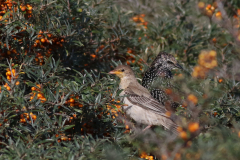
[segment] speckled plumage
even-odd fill
[[[145,73],[143,78],[142,81],[142,86],[150,90],[151,90],[151,95],[162,104],[165,105],[165,101],[169,99],[163,90],[155,88],[152,88],[153,83],[157,77],[160,77],[161,79],[160,84],[157,85],[160,86],[162,89],[162,84],[164,80],[166,84],[169,87],[171,87],[170,80],[171,80],[173,76],[171,70],[174,68],[182,68],[177,62],[173,55],[170,54],[165,52],[160,52],[156,58],[154,60],[148,69]],[[176,108],[176,103],[172,102],[171,105],[174,108]]]

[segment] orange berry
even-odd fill
[[[35,120],[37,119],[37,116],[35,115],[31,115],[32,119]]]
[[[178,127],[177,130],[178,132],[182,132],[183,131],[182,127]]]
[[[139,21],[139,17],[137,16],[133,17],[132,18],[134,22],[138,22]]]
[[[198,102],[198,100],[196,96],[192,94],[190,94],[187,99],[192,102],[196,105]]]
[[[148,25],[148,22],[144,22],[143,25],[146,26]]]
[[[46,98],[39,98],[41,99],[41,103],[42,103],[46,102]]]
[[[203,9],[205,7],[205,3],[203,2],[199,2],[198,4],[198,8],[201,9]]]
[[[9,71],[7,71],[6,74],[6,76],[11,76],[11,72]]]
[[[195,122],[191,123],[189,123],[188,128],[189,131],[192,132],[196,132],[199,128],[199,123]]]
[[[139,17],[139,21],[144,22],[146,21],[141,17]]]
[[[240,9],[237,10],[237,15],[240,15]]]
[[[106,46],[102,45],[98,48],[101,50]]]
[[[219,79],[218,82],[221,83],[223,82],[223,79]]]
[[[41,85],[39,84],[37,85],[36,86],[40,89],[41,89]]]
[[[133,53],[133,50],[129,49],[128,48],[127,53]]]
[[[187,133],[185,131],[181,131],[183,132],[180,132],[179,136],[183,139],[186,140],[187,138]]]
[[[217,41],[218,40],[214,37],[212,40],[213,43],[216,43]]]
[[[212,9],[210,8],[212,7],[211,4],[208,4],[206,8],[206,10]]]
[[[217,18],[222,18],[222,15],[220,11],[219,11],[215,14]]]
[[[66,141],[67,139],[67,137],[61,137],[62,142],[63,141]]]
[[[21,120],[20,118],[20,123],[25,123],[26,121],[25,117],[24,119],[23,117]]]
[[[43,37],[41,40],[42,43],[45,43],[46,41]]]
[[[164,114],[168,117],[172,116],[171,115],[171,112],[169,111],[168,111]]]
[[[213,113],[214,117],[217,116],[217,112],[215,112]]]
[[[19,85],[21,83],[18,81],[17,80],[16,85]]]
[[[94,54],[89,55],[93,58],[96,58],[96,55]]]
[[[24,12],[26,9],[25,5],[24,7],[23,5],[21,8],[21,12],[22,10]]]
[[[165,89],[165,93],[169,95],[172,94],[172,90],[168,88],[169,89]]]
[[[11,89],[8,85],[6,88],[9,92]]]
[[[70,98],[69,102],[72,103],[74,103],[76,101],[72,98]]]
[[[44,96],[40,93],[38,93],[37,96],[38,99],[42,98]]]
[[[32,6],[28,6],[27,10],[28,8],[28,10],[32,10]]]

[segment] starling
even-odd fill
[[[172,79],[172,74],[171,70],[175,68],[178,68],[183,69],[177,62],[173,55],[169,54],[165,52],[160,52],[148,69],[145,73],[143,78],[142,81],[142,86],[150,90],[151,90],[151,95],[160,103],[164,105],[165,105],[165,101],[169,99],[166,95],[164,91],[160,89],[152,88],[151,88],[155,79],[158,77],[162,78],[161,79],[161,83],[165,82],[167,86],[169,86],[171,87],[170,83],[170,79]],[[179,104],[175,102],[171,102],[171,108],[175,109],[176,108],[180,105]],[[158,84],[158,86],[162,85],[163,84]]]
[[[128,66],[124,65],[117,66],[114,70],[109,72],[109,74],[115,74],[119,77],[121,81],[120,82],[119,88],[124,90],[119,95],[124,96],[123,101],[126,105],[127,106],[123,106],[123,110],[125,111],[127,115],[136,121],[137,123],[146,124],[148,125],[147,129],[148,128],[153,125],[161,125],[170,130],[174,133],[178,134],[177,129],[178,125],[165,113],[169,113],[168,112],[162,104],[161,104],[152,97],[149,91],[140,84],[138,82],[136,78],[135,77],[133,70]]]

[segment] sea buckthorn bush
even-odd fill
[[[239,159],[240,130],[239,85],[240,31],[239,33],[240,4],[238,0],[227,1],[185,0],[174,1],[136,0],[117,1],[109,0],[90,0],[42,1],[28,0],[24,1],[10,0],[0,0],[0,146],[1,150],[0,159],[139,159],[158,160],[205,159]],[[123,104],[119,95],[122,90],[118,89],[119,79],[107,73],[119,64],[127,64],[132,67],[140,83],[145,71],[160,51],[165,51],[173,55],[184,68],[183,70],[174,70],[171,85],[161,89],[170,97],[179,104],[175,114],[179,116],[178,125],[178,135],[174,135],[160,126],[155,126],[143,132],[142,131],[146,126],[137,124],[126,116],[122,108]],[[165,116],[170,116],[174,113],[168,111]]]

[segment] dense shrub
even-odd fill
[[[203,1],[187,0],[168,1],[164,0],[158,1],[152,0],[146,1],[136,0],[114,1],[110,0],[76,1],[72,0],[60,1],[39,1],[33,0],[23,1],[1,0],[0,17],[0,75],[0,155],[1,159],[148,159],[239,159],[240,126],[239,97],[239,49],[240,40],[239,27],[240,5],[238,0],[228,1]],[[140,131],[146,126],[139,126],[126,117],[121,108],[123,104],[120,100],[118,86],[119,80],[106,73],[119,64],[130,64],[140,82],[144,72],[158,53],[163,50],[173,54],[185,70],[174,70],[174,78],[171,82],[177,91],[167,87],[165,89],[167,95],[178,100],[180,104],[175,113],[181,117],[178,137],[174,136],[160,126],[156,126],[144,132]]]

